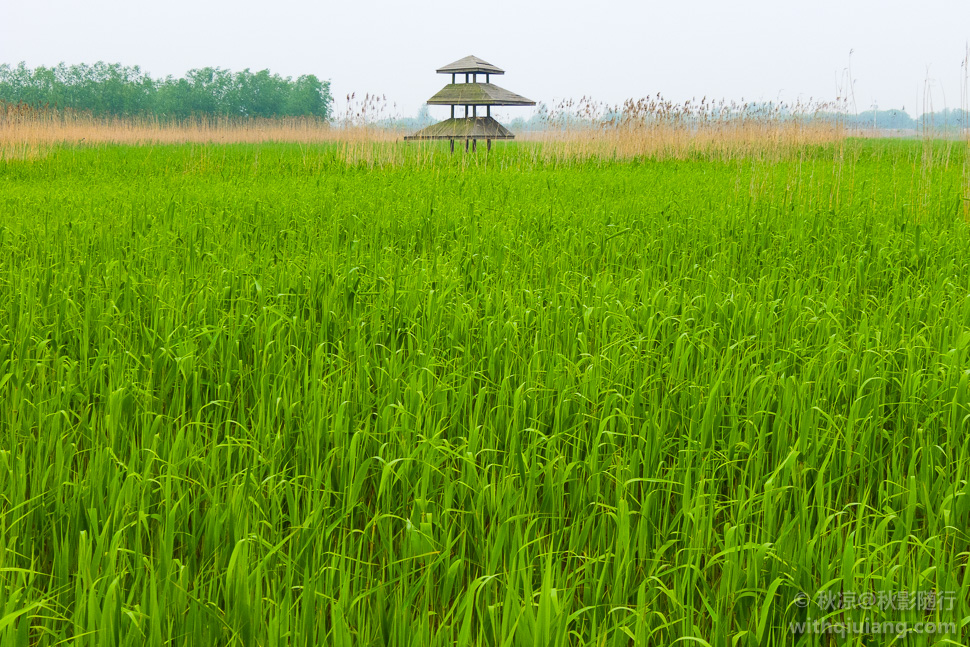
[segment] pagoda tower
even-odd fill
[[[504,75],[505,71],[475,56],[468,56],[436,70],[440,74],[451,74],[451,82],[426,102],[430,105],[451,105],[451,117],[406,137],[405,140],[450,140],[453,152],[455,140],[465,140],[466,151],[470,142],[474,151],[477,146],[477,140],[484,139],[489,150],[492,140],[513,140],[515,135],[491,116],[491,106],[535,106],[535,102],[490,83],[491,75]],[[456,116],[456,106],[464,109],[461,117]],[[484,116],[479,115],[479,106],[484,106]],[[479,75],[484,75],[484,82],[479,81]],[[459,82],[462,75],[465,82]]]

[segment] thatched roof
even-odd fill
[[[514,134],[491,117],[469,117],[467,118],[452,118],[432,125],[410,136],[406,136],[404,140],[465,139],[514,139]]]
[[[505,74],[503,70],[475,56],[467,56],[461,59],[443,67],[437,70],[438,74],[472,73]]]
[[[462,83],[447,85],[435,95],[426,102],[431,105],[484,105],[507,106],[535,106],[536,102],[489,83]]]

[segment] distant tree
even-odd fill
[[[221,115],[231,114],[231,107],[227,104],[227,100],[231,94],[233,86],[233,80],[230,72],[218,68],[207,67],[203,68],[190,70],[186,75],[187,87],[186,91],[187,111],[191,114],[198,114]]]
[[[970,114],[963,110],[955,109],[947,109],[940,111],[921,115],[919,119],[920,128],[927,128],[935,130],[953,130],[965,128],[970,120]]]
[[[428,104],[423,104],[418,112],[417,119],[417,123],[420,127],[424,127],[433,123],[434,123],[434,119],[430,113],[430,109]]]
[[[846,124],[856,128],[875,128],[881,130],[900,130],[916,128],[916,122],[905,111],[896,109],[889,110],[871,110],[862,112],[857,115],[846,115]]]
[[[324,118],[328,117],[329,106],[332,100],[329,93],[329,85],[322,82],[314,75],[304,75],[297,78],[295,82],[289,84],[286,95],[283,113],[288,116],[311,116]]]

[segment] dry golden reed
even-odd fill
[[[600,158],[628,159],[632,158],[685,159],[698,156],[709,159],[728,159],[757,156],[780,160],[808,146],[834,143],[844,138],[846,132],[834,123],[746,123],[705,125],[688,128],[674,124],[624,125],[607,128],[579,127],[575,126],[523,134],[522,139],[541,143],[544,156],[551,159]]]
[[[833,108],[834,104],[807,103],[762,105],[702,99],[675,103],[658,96],[626,101],[622,105],[610,106],[584,97],[578,101],[567,100],[554,107],[545,117],[546,127],[541,131],[525,134],[524,139],[541,142],[544,155],[551,158],[641,158],[682,159],[693,157],[724,159],[753,156],[783,158],[807,146],[835,143],[844,139],[848,131],[836,120],[820,118],[822,113]]]
[[[101,118],[67,111],[35,110],[18,106],[0,107],[0,159],[33,159],[44,155],[52,146],[67,144],[100,145],[145,145],[199,143],[248,143],[289,142],[310,144],[331,142],[358,143],[392,142],[399,137],[393,131],[366,125],[343,123],[336,127],[322,120],[311,118],[243,119],[220,118],[165,121],[154,118]]]

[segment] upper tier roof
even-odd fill
[[[437,70],[437,73],[443,74],[470,73],[505,74],[503,70],[475,56],[470,55],[443,67]]]
[[[506,106],[535,106],[536,102],[489,83],[460,83],[458,84],[449,84],[426,102],[431,105],[483,105]]]

